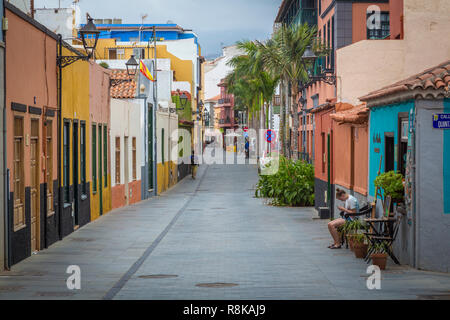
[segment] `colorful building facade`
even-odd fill
[[[448,60],[439,65],[403,80],[368,94],[360,99],[366,102],[370,110],[369,163],[369,180],[373,181],[378,173],[381,158],[381,173],[393,170],[404,174],[406,214],[402,216],[401,223],[394,249],[401,262],[420,269],[443,272],[450,272],[450,261],[447,244],[450,239],[448,228],[450,217],[450,96],[448,89],[450,85],[450,61]],[[369,185],[369,195],[375,197],[374,188]]]
[[[141,135],[140,126],[136,125],[141,122],[141,110],[140,105],[133,100],[135,95],[136,81],[133,80],[129,82],[125,82],[111,88],[111,117],[110,150],[111,172],[111,197],[112,209],[136,203],[141,200],[141,179],[140,160],[144,142]],[[125,70],[115,70],[112,78],[129,78]]]
[[[58,194],[58,133],[57,72],[56,62],[57,36],[12,5],[6,3],[5,15],[10,25],[5,39],[8,44],[6,48],[6,87],[7,161],[8,179],[8,224],[7,229],[8,265],[16,264],[36,251],[42,250],[59,239]]]
[[[92,140],[91,143],[91,166],[92,178],[91,201],[91,220],[94,220],[111,210],[111,171],[110,150],[111,110],[110,105],[111,101],[110,96],[110,72],[92,61],[89,65],[89,116]]]

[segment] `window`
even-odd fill
[[[165,163],[164,154],[165,156],[164,151],[164,146],[165,142],[164,137],[164,128],[162,128],[161,131],[161,149],[162,163],[163,165]]]
[[[46,165],[46,172],[47,194],[47,215],[50,215],[54,213],[53,202],[53,141],[52,137],[53,135],[53,125],[52,121],[46,120],[46,153],[45,157]]]
[[[321,15],[322,11],[322,0],[318,0],[318,7],[319,15]]]
[[[398,140],[399,145],[398,152],[398,171],[404,176],[406,171],[407,155],[408,150],[409,120],[409,116],[407,112],[404,113],[399,113],[398,127],[398,136],[399,142]]]
[[[13,172],[14,194],[14,231],[16,231],[24,227],[25,227],[24,192],[25,194],[24,185],[24,155],[23,122],[23,118],[16,117],[14,120],[14,151]]]
[[[330,18],[327,23],[327,37],[326,42],[327,40],[327,47],[329,48],[331,44],[331,40],[330,37],[331,35],[331,31]],[[326,68],[329,68],[330,62],[330,56],[328,55],[326,59],[327,59],[326,66]]]
[[[367,26],[367,39],[384,39],[390,35],[390,23],[389,12],[380,12],[380,29],[369,29]],[[372,15],[374,14],[374,11],[368,12],[367,13],[367,19]]]
[[[97,158],[97,133],[96,124],[93,124],[92,127],[92,177],[92,188],[93,192],[97,192]]]
[[[117,50],[115,49],[109,49],[109,59],[113,59],[113,60],[117,59]]]
[[[102,166],[102,148],[103,150],[102,141],[102,126],[100,123],[98,126],[98,150],[98,180],[99,178],[98,187],[100,191],[102,188],[102,179],[103,175]]]
[[[116,137],[115,140],[115,185],[120,184],[120,161],[120,137]]]
[[[326,151],[325,138],[325,134],[323,131],[321,134],[322,153],[322,173],[325,173],[326,159]]]
[[[137,172],[136,155],[136,137],[133,137],[132,140],[132,170],[133,180],[136,180],[137,178]]]
[[[331,69],[334,70],[335,58],[335,38],[335,16],[333,15],[331,19],[331,50],[332,48],[331,55]]]
[[[87,194],[86,177],[86,123],[83,121],[81,121],[80,126],[80,160],[81,190],[82,194],[85,195]]]
[[[63,199],[65,203],[70,203],[70,189],[69,191],[70,185],[70,123],[67,119],[64,121],[63,142]]]
[[[108,160],[107,154],[108,156],[107,141],[107,136],[108,138],[107,131],[107,127],[105,124],[103,127],[103,168],[104,182],[104,186],[107,187],[108,185],[108,175],[107,177],[108,172],[107,168],[108,168],[107,164]]]

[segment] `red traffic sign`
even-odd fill
[[[248,131],[248,127],[246,125],[244,128],[243,126],[243,131],[246,132]]]

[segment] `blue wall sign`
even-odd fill
[[[433,128],[440,129],[450,129],[450,113],[446,113],[442,114],[433,114]]]

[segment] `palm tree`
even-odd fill
[[[280,75],[282,89],[289,85],[291,88],[291,94],[290,109],[281,111],[281,122],[280,135],[282,139],[282,150],[285,150],[284,146],[285,132],[284,128],[286,119],[284,111],[289,111],[293,118],[293,133],[294,159],[298,158],[298,143],[297,134],[299,126],[299,119],[297,115],[298,105],[297,100],[299,91],[298,86],[299,81],[306,82],[308,79],[308,70],[313,67],[309,62],[304,60],[303,56],[307,48],[312,47],[317,56],[327,55],[328,49],[317,41],[317,27],[309,27],[307,23],[303,24],[304,25],[281,26],[274,35],[272,39],[266,43],[258,42],[258,47],[260,54],[260,58],[266,69],[272,73]],[[287,103],[285,95],[282,95],[282,107],[285,107]]]

